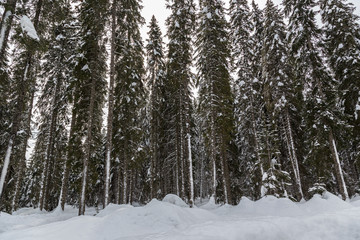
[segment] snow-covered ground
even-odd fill
[[[168,196],[162,201],[153,200],[144,207],[134,207],[127,205],[111,205],[97,214],[95,209],[87,209],[87,215],[78,217],[77,210],[68,205],[64,213],[58,210],[50,213],[42,212],[36,209],[22,209],[11,215],[0,213],[0,240],[7,240],[57,240],[85,239],[90,240],[166,240],[253,240],[321,240],[333,240],[337,239],[348,240],[360,240],[360,198],[356,198],[349,202],[345,202],[330,193],[326,193],[323,198],[317,195],[307,202],[295,203],[287,199],[279,199],[269,196],[255,202],[243,198],[239,205],[235,206],[224,205],[220,206],[211,201],[199,207],[190,209],[179,199],[174,195]]]

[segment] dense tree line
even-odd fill
[[[198,200],[213,197],[217,202],[237,204],[243,195],[255,200],[267,195],[290,198],[295,201],[310,199],[313,194],[331,191],[346,200],[359,192],[360,160],[360,25],[353,6],[344,0],[284,0],[281,8],[268,0],[264,9],[260,9],[253,0],[250,7],[247,0],[231,0],[227,10],[222,0],[166,0],[171,13],[166,22],[168,43],[164,44],[162,32],[154,15],[150,22],[147,41],[143,42],[139,29],[146,23],[141,15],[142,2],[135,0],[68,0],[54,1],[32,0],[22,1],[8,0],[1,3],[3,12],[0,29],[0,211],[12,212],[21,207],[38,207],[47,211],[67,204],[79,207],[79,215],[84,214],[86,206],[104,207],[109,204],[146,203],[155,198],[161,199],[168,193],[177,194],[191,206]],[[26,158],[34,126],[36,130],[36,141],[30,160]],[[316,7],[320,8],[321,26],[316,21]]]

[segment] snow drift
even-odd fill
[[[305,240],[360,239],[360,216],[359,197],[350,202],[345,202],[329,193],[322,196],[316,195],[310,201],[302,203],[295,203],[287,199],[279,199],[269,196],[255,202],[243,197],[238,206],[218,205],[213,201],[197,208],[190,208],[179,198],[175,195],[168,195],[162,201],[154,200],[142,207],[135,207],[128,205],[119,205],[111,204],[99,213],[94,209],[87,209],[87,216],[76,217],[77,209],[67,206],[65,212],[57,210],[51,213],[41,212],[36,209],[22,209],[11,215],[4,213],[0,214],[0,240],[64,239],[69,240],[73,239],[142,240],[162,239],[187,240],[233,240],[250,239],[255,240],[259,239],[276,240],[286,239],[297,240]]]

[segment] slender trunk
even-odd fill
[[[12,26],[13,18],[13,14],[15,11],[17,0],[8,0],[6,4],[5,3],[5,8],[2,19],[3,19],[1,23],[0,30],[0,67],[5,67],[1,65],[4,63],[5,58],[5,54],[10,31]]]
[[[34,83],[28,83],[28,75],[32,65],[32,60],[34,52],[34,49],[29,49],[27,55],[24,73],[21,80],[22,84],[20,84],[19,96],[13,119],[11,132],[7,150],[5,157],[4,165],[2,170],[2,174],[0,178],[0,201],[2,194],[3,188],[5,181],[12,152],[13,144],[16,138],[19,128],[21,120],[21,117],[24,111],[26,104],[26,96],[29,90],[33,92]],[[41,11],[42,5],[42,0],[39,0],[36,7],[36,11],[34,21],[34,27],[37,28]],[[4,41],[6,42],[8,37],[5,38],[6,32],[5,33],[2,48],[7,47],[4,45]],[[30,110],[32,107],[33,97],[32,95],[31,99],[31,103]],[[13,1],[13,6],[15,9],[16,1]],[[27,147],[27,138],[24,143]],[[31,119],[31,111],[28,117]],[[9,27],[7,31],[10,31]],[[4,49],[0,49],[1,51]],[[3,28],[3,22],[2,25]]]
[[[254,135],[255,152],[257,160],[257,161],[260,167],[261,180],[260,185],[260,196],[261,198],[265,196],[266,192],[266,190],[263,184],[262,177],[263,179],[264,172],[263,163],[260,156],[260,150],[257,133],[257,129],[255,117],[253,111],[251,111],[252,126]],[[252,110],[254,110],[253,103],[253,99],[251,95],[251,104]]]
[[[127,144],[125,142],[124,151],[124,162],[123,179],[123,204],[127,204],[127,190],[128,174],[128,164],[126,151],[128,148]]]
[[[190,199],[189,204],[190,202],[190,207],[193,207],[194,203],[194,188],[193,173],[192,158],[191,141],[191,136],[192,135],[188,134],[188,146],[189,164],[189,172],[190,190]]]
[[[24,141],[22,145],[19,162],[18,165],[18,170],[16,174],[16,176],[15,191],[13,195],[12,208],[12,212],[17,210],[20,194],[21,185],[23,178],[23,172],[25,168],[26,164],[26,155],[28,143],[28,139],[30,138],[31,134],[31,118],[32,114],[34,97],[35,91],[32,91],[32,94],[30,102],[30,107],[28,111],[28,116],[26,126],[26,135]]]
[[[55,142],[54,136],[57,123],[58,111],[58,109],[56,105],[58,101],[59,94],[58,93],[58,89],[60,88],[61,82],[61,76],[58,76],[56,82],[56,83],[55,87],[53,95],[54,94],[51,106],[51,115],[49,131],[49,142],[47,145],[45,161],[44,166],[44,173],[43,175],[44,177],[41,190],[40,207],[41,212],[45,206],[47,205],[47,201],[49,189],[50,169],[50,163],[52,162]],[[48,211],[47,207],[44,208]]]
[[[225,203],[228,204],[230,203],[231,195],[230,186],[229,171],[227,162],[226,157],[226,146],[222,146],[221,153],[221,165],[223,178],[224,196]],[[224,145],[224,143],[221,144]]]
[[[129,199],[128,203],[131,205],[132,204],[133,192],[133,182],[134,184],[133,177],[133,172],[134,171],[130,170],[129,185],[129,194],[128,199]]]
[[[5,179],[7,174],[7,171],[9,166],[11,154],[13,146],[13,139],[10,139],[8,144],[7,151],[6,151],[4,163],[1,175],[0,182],[0,201],[2,196],[3,188],[5,183]]]
[[[344,201],[349,199],[349,197],[346,185],[344,178],[342,169],[335,141],[332,130],[330,130],[329,135],[329,139],[334,162],[335,164],[335,169],[338,183],[340,192]]]
[[[182,107],[183,103],[182,96],[180,96],[180,123],[179,121],[180,129],[180,158],[181,170],[180,168],[181,174],[181,198],[184,198],[185,196],[185,186],[184,167],[185,169],[184,162],[184,143],[183,145],[184,139],[184,119]]]
[[[200,190],[199,188],[200,203],[202,203],[203,193],[203,177],[204,173],[203,175],[204,169],[203,159],[201,156],[200,175],[200,187],[199,185]]]
[[[86,189],[87,183],[88,165],[91,155],[92,133],[93,124],[94,118],[94,107],[96,94],[95,90],[96,84],[96,79],[98,77],[93,75],[92,73],[91,92],[90,99],[90,103],[88,111],[89,121],[87,127],[87,133],[85,145],[85,154],[83,166],[82,181],[81,196],[79,204],[79,215],[84,215],[85,211],[85,205]]]
[[[110,176],[111,158],[112,145],[113,123],[113,119],[114,97],[114,90],[115,68],[115,52],[116,30],[116,6],[117,0],[113,0],[112,4],[111,15],[111,22],[112,26],[111,33],[111,41],[110,64],[110,72],[109,93],[109,97],[107,127],[107,140],[106,151],[105,174],[105,182],[104,203],[104,209],[108,205],[109,201]]]
[[[60,196],[59,203],[61,206],[62,211],[64,211],[64,209],[66,201],[68,186],[68,182],[70,171],[71,152],[70,150],[72,146],[71,145],[71,140],[73,137],[74,133],[74,129],[76,118],[76,112],[73,108],[72,113],[72,117],[71,122],[70,131],[68,139],[66,158],[64,166],[64,172],[62,182],[61,192]]]
[[[296,154],[294,142],[292,134],[292,130],[288,110],[286,110],[286,123],[285,125],[287,129],[286,129],[285,133],[287,144],[288,147],[290,160],[291,160],[294,173],[296,182],[301,199],[304,199],[302,188],[300,173],[299,169],[298,162]]]
[[[24,111],[26,103],[27,85],[26,81],[27,79],[28,70],[31,62],[27,62],[24,72],[22,82],[23,80],[23,84],[20,84],[18,103],[16,106],[15,112],[13,118],[12,127],[10,133],[10,137],[6,153],[5,155],[4,164],[1,175],[0,180],[0,201],[2,194],[8,169],[12,153],[13,145],[14,142],[18,133],[19,128],[20,126],[22,115]]]
[[[120,189],[121,183],[120,170],[118,165],[117,163],[116,172],[116,179],[115,194],[114,192],[115,196],[115,200],[116,204],[120,204]]]
[[[176,190],[176,195],[179,196],[180,196],[179,179],[179,160],[180,162],[179,155],[179,140],[180,142],[179,137],[178,131],[176,128],[177,133],[176,140],[176,162],[175,171],[176,177],[175,175],[176,180],[175,178]]]

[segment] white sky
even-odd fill
[[[147,27],[152,16],[153,14],[156,17],[162,30],[162,34],[165,35],[166,33],[165,21],[171,12],[166,8],[166,0],[143,0],[143,6],[144,6],[142,14],[146,21],[146,25],[142,28],[142,34],[143,40],[147,40],[147,35],[148,29]],[[356,14],[360,16],[360,0],[349,0],[347,1],[353,3],[356,8]],[[262,8],[265,6],[266,0],[255,0],[255,2],[259,4],[260,8]],[[273,0],[275,4],[279,5],[282,1],[283,0]],[[226,4],[228,4],[229,0],[225,0]]]

